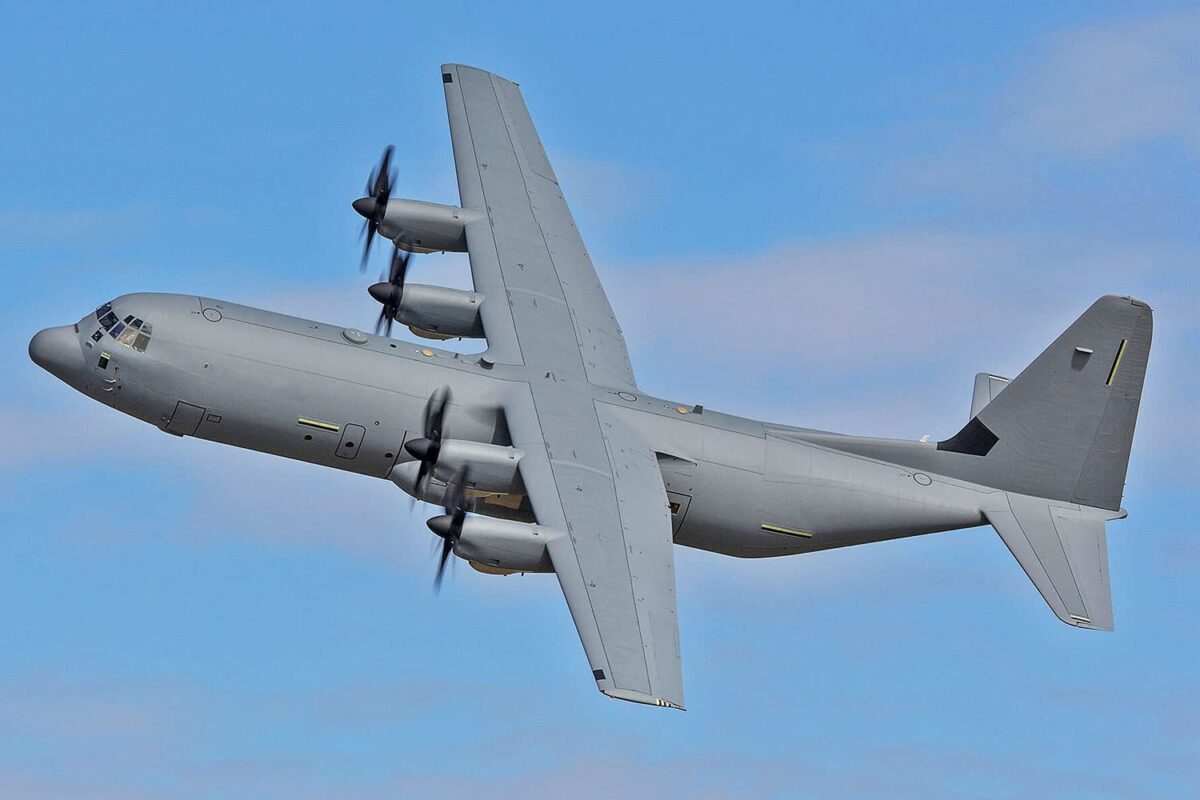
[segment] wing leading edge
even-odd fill
[[[462,65],[448,64],[441,67],[462,207],[477,212],[464,228],[475,289],[486,296],[480,309],[491,358],[498,362],[537,366],[564,375],[577,375],[596,385],[628,389],[636,385],[623,336],[543,148],[518,86],[493,74]]]
[[[521,463],[522,478],[539,524],[565,533],[549,543],[550,556],[599,689],[611,697],[665,707],[684,708],[684,701],[676,607],[672,533],[668,501],[655,455],[637,433],[608,406],[574,394],[531,386],[529,392],[520,391],[504,405],[514,444],[526,451]]]

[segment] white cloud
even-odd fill
[[[607,228],[637,212],[638,208],[657,201],[666,177],[657,171],[630,167],[616,161],[588,158],[564,154],[553,157],[552,163],[565,195],[580,226],[585,231],[594,226]]]
[[[1041,146],[1061,152],[1087,156],[1099,156],[1125,146],[1158,141],[1180,141],[1200,157],[1200,94],[1196,69],[1200,61],[1200,13],[1192,10],[1142,18],[1120,19],[1073,30],[1055,37],[1010,98],[1014,113],[1013,132],[1028,137]]]

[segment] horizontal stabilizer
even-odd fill
[[[976,417],[1009,383],[1009,379],[987,373],[977,373],[975,378],[970,418]]]
[[[985,511],[988,519],[1056,615],[1064,622],[1079,627],[1100,630],[1113,630],[1113,618],[1104,522],[1121,514],[1048,502],[1046,500],[1008,492],[996,509]]]

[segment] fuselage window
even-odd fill
[[[98,314],[98,319],[100,324],[105,330],[109,330],[114,325],[118,322],[116,315],[111,310],[102,315]]]
[[[125,328],[125,325],[122,323],[118,323],[109,330],[110,335],[114,338],[118,337]]]
[[[97,329],[91,336],[92,342],[99,342],[103,335],[103,331],[101,329]]]
[[[133,321],[134,317],[131,313],[130,315],[128,315],[123,319],[124,323],[129,324]]]

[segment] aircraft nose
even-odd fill
[[[77,337],[72,326],[61,326],[40,330],[29,342],[29,353],[32,360],[39,366],[64,381],[68,381],[77,376],[84,366],[83,354]]]

